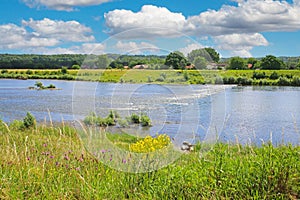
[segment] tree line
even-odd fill
[[[172,52],[165,56],[151,55],[125,55],[111,54],[95,55],[73,54],[45,55],[25,54],[21,55],[9,54],[0,54],[0,69],[60,69],[64,67],[71,69],[87,68],[92,69],[105,69],[110,68],[115,69],[132,68],[138,65],[143,65],[150,69],[167,69],[171,68],[176,69],[212,69],[208,66],[214,66],[214,68],[236,69],[240,70],[253,69],[270,69],[274,70],[281,69],[300,69],[300,57],[276,57],[272,55],[268,55],[262,58],[250,58],[234,57],[226,59],[220,58],[220,54],[213,48],[203,48],[201,49],[196,49],[192,51],[186,56],[178,51]]]

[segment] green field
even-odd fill
[[[146,83],[169,84],[225,84],[248,85],[263,85],[286,86],[300,86],[300,70],[255,70],[257,71],[249,70],[137,70],[121,70],[117,69],[99,70],[84,69],[82,70],[68,70],[67,73],[62,73],[61,70],[3,70],[0,74],[0,78],[27,79],[48,79],[71,80],[96,81],[103,82],[126,83]]]
[[[47,125],[41,125],[31,128],[24,128],[21,121],[16,121],[9,125],[0,121],[0,199],[300,199],[300,146],[280,145],[275,147],[270,144],[266,144],[260,147],[254,146],[242,146],[238,144],[226,144],[218,143],[213,145],[203,144],[198,144],[193,152],[185,153],[173,163],[158,170],[145,173],[130,173],[118,171],[103,164],[84,148],[76,130],[63,124],[55,126]],[[137,141],[135,137],[124,134],[107,134],[108,139],[116,145],[121,147]]]

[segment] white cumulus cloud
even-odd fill
[[[23,26],[27,26],[34,30],[34,32],[37,36],[46,37],[50,37],[55,38],[59,40],[65,41],[80,42],[86,42],[94,40],[94,38],[91,34],[92,30],[90,28],[83,25],[76,21],[69,21],[53,20],[46,18],[42,19],[44,20],[35,20],[31,19],[28,21],[23,20],[22,22]]]
[[[78,7],[78,6],[82,7],[87,6],[98,5],[107,2],[112,1],[110,0],[22,0],[26,5],[32,8],[35,7],[37,8],[44,7],[51,9],[58,10],[70,11],[74,10],[74,7]]]
[[[232,51],[235,55],[237,54],[240,56],[246,57],[250,57],[251,56],[250,49],[251,51],[254,46],[268,46],[269,44],[262,34],[256,33],[252,34],[238,34],[222,35],[214,37],[219,49],[228,50]]]
[[[94,40],[94,38],[91,33],[91,29],[83,25],[76,21],[56,21],[45,18],[45,19],[37,21],[31,19],[28,21],[22,20],[22,27],[15,24],[8,24],[0,25],[0,38],[6,38],[0,41],[0,49],[6,50],[9,49],[14,50],[35,48],[44,47],[53,47],[63,43],[72,42],[90,42]]]
[[[263,35],[264,32],[300,31],[300,0],[295,0],[291,3],[286,1],[272,0],[232,0],[239,3],[234,6],[224,5],[218,10],[209,10],[202,12],[197,15],[184,17],[181,13],[173,12],[163,7],[159,7],[151,5],[144,5],[139,12],[134,12],[130,10],[118,9],[109,12],[105,14],[105,19],[109,34],[125,39],[171,37],[178,37],[186,35],[196,37],[210,36],[215,41],[218,48],[233,51],[231,52],[251,56],[250,51],[256,46],[266,46],[269,44],[267,40]]]
[[[185,17],[180,13],[173,13],[166,8],[149,5],[144,5],[139,12],[135,13],[129,10],[119,9],[114,10],[104,14],[106,24],[109,29],[109,33],[112,35],[117,34],[121,37],[126,38],[139,38],[164,37],[168,37],[177,36],[184,29],[186,21]],[[125,33],[129,31],[128,35]]]

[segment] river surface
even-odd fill
[[[168,133],[178,145],[184,141],[194,142],[198,140],[205,141],[239,142],[243,144],[254,144],[258,145],[270,141],[276,145],[284,143],[300,144],[300,87],[249,87],[198,85],[166,85],[144,84],[123,84],[45,80],[40,80],[45,85],[54,84],[59,90],[29,90],[28,87],[33,86],[37,80],[10,80],[0,79],[0,119],[8,123],[16,119],[22,120],[28,110],[36,117],[39,122],[55,122],[68,121],[76,123],[92,112],[104,117],[111,110],[117,110],[123,118],[133,113],[144,113],[151,117],[153,126],[149,128],[115,128],[111,131],[122,131],[141,135],[145,134]]]

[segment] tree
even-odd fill
[[[276,57],[272,55],[267,55],[266,57],[262,58],[260,66],[261,66],[261,69],[271,69],[278,70],[284,68],[284,63]]]
[[[220,58],[220,57],[219,53],[214,49],[209,47],[208,48],[204,48],[206,52],[210,55],[211,59],[215,62],[219,62]]]
[[[109,57],[108,59],[107,55],[103,54],[105,55],[99,55],[96,62],[96,66],[101,69],[106,69],[109,65]]]
[[[194,59],[194,64],[196,69],[206,69],[207,65],[206,60],[204,57],[202,57],[199,56]]]
[[[195,58],[199,56],[202,57],[203,57],[207,60],[205,61],[212,62],[218,62],[220,58],[219,55],[219,54],[215,49],[211,48],[203,48],[201,49],[197,49],[193,50],[189,53],[187,57],[190,62],[194,62]]]
[[[248,57],[247,64],[251,64],[252,65],[251,69],[256,69],[257,67],[257,65],[256,65],[258,62],[259,61],[255,58],[251,58],[253,57],[249,58]]]
[[[200,57],[202,57],[209,62],[212,62],[213,61],[209,53],[204,49],[194,49],[196,50],[192,50],[190,53],[189,52],[187,56],[188,60],[189,61],[193,63],[194,63],[195,58]]]
[[[170,66],[172,66],[174,70],[175,69],[183,69],[187,64],[187,60],[183,54],[181,52],[175,51],[176,52],[172,52],[166,57],[165,64],[165,65]]]
[[[34,116],[29,112],[28,111],[24,119],[23,120],[23,124],[25,128],[27,128],[34,127],[36,124],[36,120]]]
[[[246,69],[245,64],[245,60],[243,58],[239,57],[232,57],[229,62],[228,70],[229,69]]]

